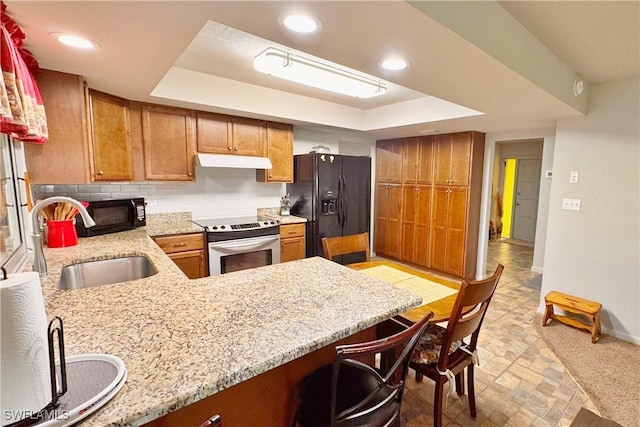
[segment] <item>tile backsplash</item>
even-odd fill
[[[122,182],[82,185],[33,185],[32,189],[35,200],[60,195],[80,200],[93,200],[144,197],[147,203],[147,213],[161,213],[191,211],[193,218],[218,218],[255,215],[258,208],[274,206],[279,206],[280,197],[286,192],[285,184],[255,182],[255,170],[249,169],[204,168],[196,167],[197,180],[193,182]]]

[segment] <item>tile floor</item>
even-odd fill
[[[487,313],[479,339],[480,366],[475,369],[475,374],[477,418],[470,418],[467,396],[450,395],[443,417],[443,426],[569,426],[582,406],[596,412],[592,403],[537,334],[531,322],[538,307],[540,290],[525,284],[539,282],[539,275],[530,272],[534,248],[521,245],[497,241],[489,243],[488,270],[492,273],[498,263],[502,263],[505,267],[502,277]],[[416,384],[412,370],[409,375],[403,406],[402,423],[403,427],[433,426],[433,382],[427,378]]]

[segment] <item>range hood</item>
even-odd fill
[[[197,153],[197,159],[198,165],[202,167],[223,168],[234,168],[257,169],[272,169],[272,164],[269,158],[252,156],[233,155]]]

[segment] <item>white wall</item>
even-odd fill
[[[541,167],[541,177],[538,202],[538,212],[536,225],[535,244],[531,271],[538,273],[544,273],[544,260],[548,222],[549,203],[552,180],[554,178],[546,178],[546,171],[551,170],[552,172],[555,143],[555,137],[548,137],[544,138]]]
[[[581,118],[559,119],[557,125],[547,235],[541,298],[551,290],[559,290],[603,303],[602,321],[603,331],[640,344],[640,212],[639,205],[640,183],[640,79],[636,79],[602,84],[591,88],[588,115]],[[562,198],[578,198],[582,200],[582,211],[561,210]],[[570,171],[579,171],[579,184],[569,184]]]

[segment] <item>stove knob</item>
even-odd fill
[[[221,228],[219,229],[224,229],[227,227],[223,225],[219,227]]]
[[[268,225],[269,223],[270,222],[266,221],[265,220],[264,225]]]
[[[272,226],[274,223],[275,225],[275,221],[271,221]]]
[[[217,228],[219,227],[215,226],[210,227],[213,229],[211,230],[217,230]]]

